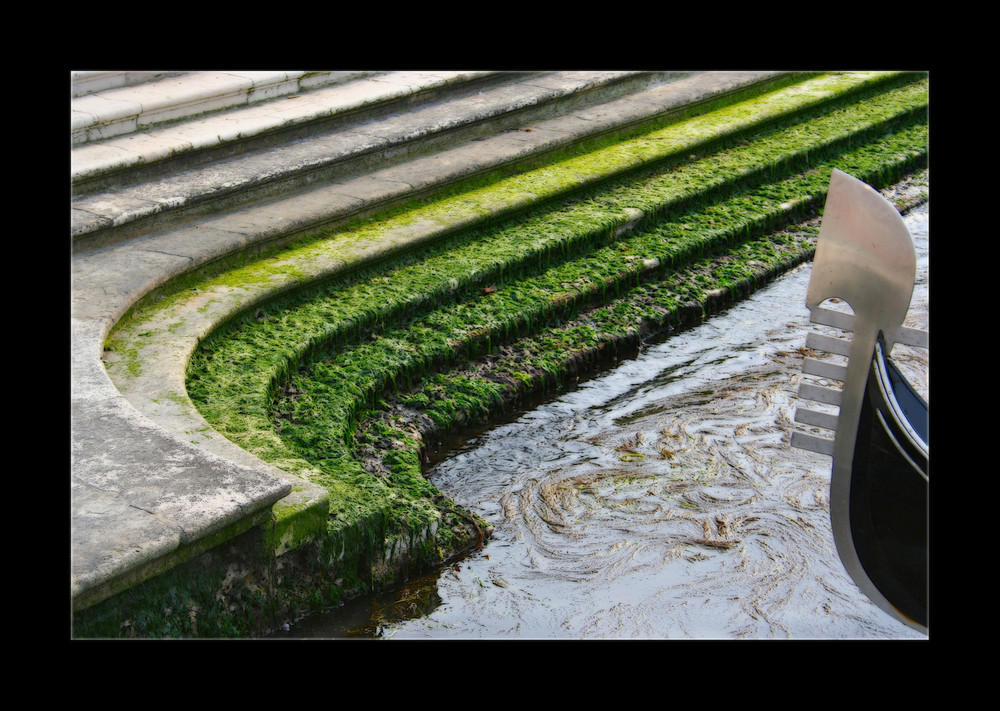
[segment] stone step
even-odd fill
[[[137,128],[125,134],[74,145],[71,154],[71,177],[74,193],[78,195],[129,184],[201,164],[284,142],[326,130],[352,120],[361,120],[397,110],[400,105],[413,106],[455,91],[469,92],[477,87],[510,80],[508,74],[497,72],[341,72],[337,78],[326,77],[329,84],[280,95],[264,101],[236,105],[208,114],[185,115],[165,125]],[[160,88],[163,82],[154,82],[141,87],[148,92]],[[123,91],[100,93],[98,98],[105,101]],[[183,115],[184,108],[176,105],[172,111]],[[185,81],[195,81],[197,76],[184,76]],[[156,101],[166,103],[170,99],[159,97]],[[231,94],[240,87],[231,87]],[[82,102],[73,101],[74,108]]]
[[[576,110],[657,83],[679,79],[676,74],[625,72],[567,72],[523,78],[513,75],[505,84],[481,89],[484,76],[455,74],[434,76],[436,88],[450,90],[439,102],[400,110],[401,97],[418,104],[416,93],[429,94],[432,82],[414,85],[405,72],[354,82],[322,93],[327,121],[319,127],[316,108],[291,120],[287,115],[280,117],[283,126],[311,124],[310,130],[324,129],[335,116],[349,123],[288,143],[264,148],[152,179],[75,197],[71,218],[74,249],[102,246],[163,229],[193,218],[276,197],[317,184],[370,171],[375,168],[487,136],[545,116]],[[252,130],[245,124],[228,139],[216,127],[207,134],[199,121],[184,127],[225,143],[246,142],[251,135],[273,135],[273,120],[269,130]],[[150,166],[166,154],[145,147],[133,163]],[[242,119],[229,112],[208,122],[229,121],[230,132]],[[75,154],[87,152],[91,158],[110,147],[104,143],[92,150],[78,149]],[[85,156],[77,155],[74,172],[83,178]],[[315,92],[306,97],[313,108],[317,105]],[[134,145],[148,140],[145,134],[134,137]],[[260,108],[275,113],[274,101]],[[373,113],[388,111],[390,115],[372,119]]]
[[[239,107],[326,86],[339,84],[370,72],[256,71],[252,72],[130,73],[84,73],[73,76],[74,97],[71,104],[71,142],[74,146],[150,129],[160,125]]]
[[[74,198],[71,218],[74,250],[99,247],[167,229],[204,215],[212,215],[360,175],[388,166],[513,132],[519,145],[517,160],[524,161],[580,140],[654,120],[677,105],[677,95],[685,98],[694,78],[672,73],[603,72],[566,72],[517,79],[505,84],[452,97],[373,120],[359,120],[330,131],[145,181]],[[531,136],[539,121],[566,118],[558,133]],[[744,83],[772,73],[741,73]],[[726,81],[717,91],[732,90],[733,85]],[[496,162],[495,168],[510,162],[509,158]],[[341,88],[355,90],[354,82]]]
[[[181,71],[74,71],[71,74],[71,97],[75,99],[87,95],[124,87],[138,85],[184,74],[186,73]]]

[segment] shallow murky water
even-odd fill
[[[490,519],[496,533],[484,548],[438,575],[411,582],[405,589],[300,622],[282,636],[305,637],[371,636],[398,639],[819,639],[919,639],[925,637],[884,614],[857,589],[841,565],[833,543],[828,511],[830,459],[789,447],[805,335],[810,327],[804,301],[811,266],[805,264],[708,322],[643,350],[640,356],[511,422],[473,439],[428,472],[433,482],[453,499]],[[925,207],[906,217],[918,249],[918,281],[908,324],[927,328],[928,213]],[[922,351],[897,348],[893,356],[926,397],[928,356]]]

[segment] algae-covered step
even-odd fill
[[[791,205],[803,211],[821,199],[826,186],[820,169],[797,176],[789,166],[783,170],[796,178],[786,185],[764,183],[759,190],[715,205],[700,225],[693,219],[665,225],[645,236],[638,222],[629,240],[617,232],[630,210],[653,216],[677,204],[675,187],[707,173],[719,180],[728,162],[731,174],[742,178],[746,147],[738,147],[648,178],[520,220],[454,239],[451,250],[442,245],[422,258],[329,286],[325,294],[304,297],[298,304],[273,310],[237,332],[205,344],[195,358],[195,370],[206,369],[190,387],[197,398],[218,403],[218,425],[226,432],[224,418],[258,416],[254,435],[273,427],[267,404],[274,374],[294,371],[280,354],[353,348],[340,359],[351,357],[363,365],[345,365],[341,379],[344,391],[327,396],[348,422],[358,408],[377,396],[379,372],[386,381],[420,373],[420,351],[431,361],[468,354],[468,344],[478,337],[501,341],[504,333],[515,334],[553,308],[549,300],[567,307],[599,292],[610,295],[651,261],[669,267],[760,228],[786,218]],[[464,314],[453,327],[446,327],[442,310],[436,313],[437,323],[406,322],[398,334],[390,329],[400,314],[412,314],[420,305],[459,299],[451,309]],[[484,301],[478,297],[481,289],[590,251],[586,260],[568,261],[538,278],[530,293],[513,282]],[[226,363],[222,371],[241,372],[233,398],[212,390],[209,359]],[[918,147],[927,141],[921,124],[895,136],[904,146],[887,143],[884,149],[894,157],[909,142]],[[247,378],[259,381],[254,408],[238,405],[253,397]],[[788,156],[784,131],[769,141]],[[815,139],[803,149],[814,161],[819,153]],[[351,334],[361,334],[361,341],[351,341]],[[339,447],[336,437],[328,446]]]
[[[281,396],[276,406],[281,436],[307,461],[321,461],[331,477],[351,471],[351,432],[359,412],[380,397],[411,385],[435,366],[466,362],[494,351],[524,335],[532,335],[573,318],[590,305],[617,302],[617,309],[592,312],[588,323],[574,331],[556,328],[560,338],[550,345],[535,345],[533,361],[522,363],[557,379],[573,354],[596,350],[624,335],[637,337],[639,325],[655,330],[678,320],[678,313],[693,303],[701,306],[721,292],[734,299],[764,279],[809,257],[813,243],[801,235],[767,235],[767,231],[788,217],[785,204],[794,203],[804,210],[820,201],[831,164],[818,164],[814,173],[789,178],[649,226],[577,259],[570,259],[542,271],[497,280],[489,290],[470,290],[468,298],[382,331],[378,338],[332,348],[292,374],[293,394]],[[879,173],[891,175],[906,169],[909,161],[871,163],[871,146],[862,152],[837,156],[835,164],[853,167],[856,173],[867,167],[873,181]],[[886,156],[894,157],[925,140],[922,130],[906,131],[882,146]],[[322,402],[354,403],[354,408],[323,411]],[[486,412],[496,393],[487,393],[477,407]]]

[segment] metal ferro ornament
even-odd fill
[[[806,344],[809,348],[848,357],[846,366],[824,360],[805,358],[803,373],[843,382],[843,390],[803,382],[798,393],[802,398],[840,407],[837,416],[823,410],[797,409],[795,422],[836,432],[832,440],[813,433],[793,432],[792,446],[832,456],[830,503],[832,528],[837,551],[848,573],[866,596],[889,614],[915,629],[927,631],[927,513],[928,489],[926,427],[926,405],[887,359],[895,343],[928,348],[928,333],[902,326],[911,301],[916,271],[916,256],[911,236],[898,211],[874,189],[842,171],[833,170],[806,299],[812,322],[842,330],[848,339],[810,332]],[[904,414],[915,408],[898,404],[903,397],[912,398],[923,424],[914,427]],[[846,302],[854,314],[822,306],[830,298]]]

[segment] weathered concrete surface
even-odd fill
[[[139,414],[111,384],[98,354],[75,348],[72,356],[71,433],[73,467],[71,477],[72,595],[80,602],[101,597],[103,590],[110,590],[119,578],[138,575],[141,568],[156,569],[151,564],[268,508],[293,489],[288,482],[210,454],[175,438]],[[72,325],[75,344],[102,342],[93,331],[102,329],[97,321],[75,321]]]

